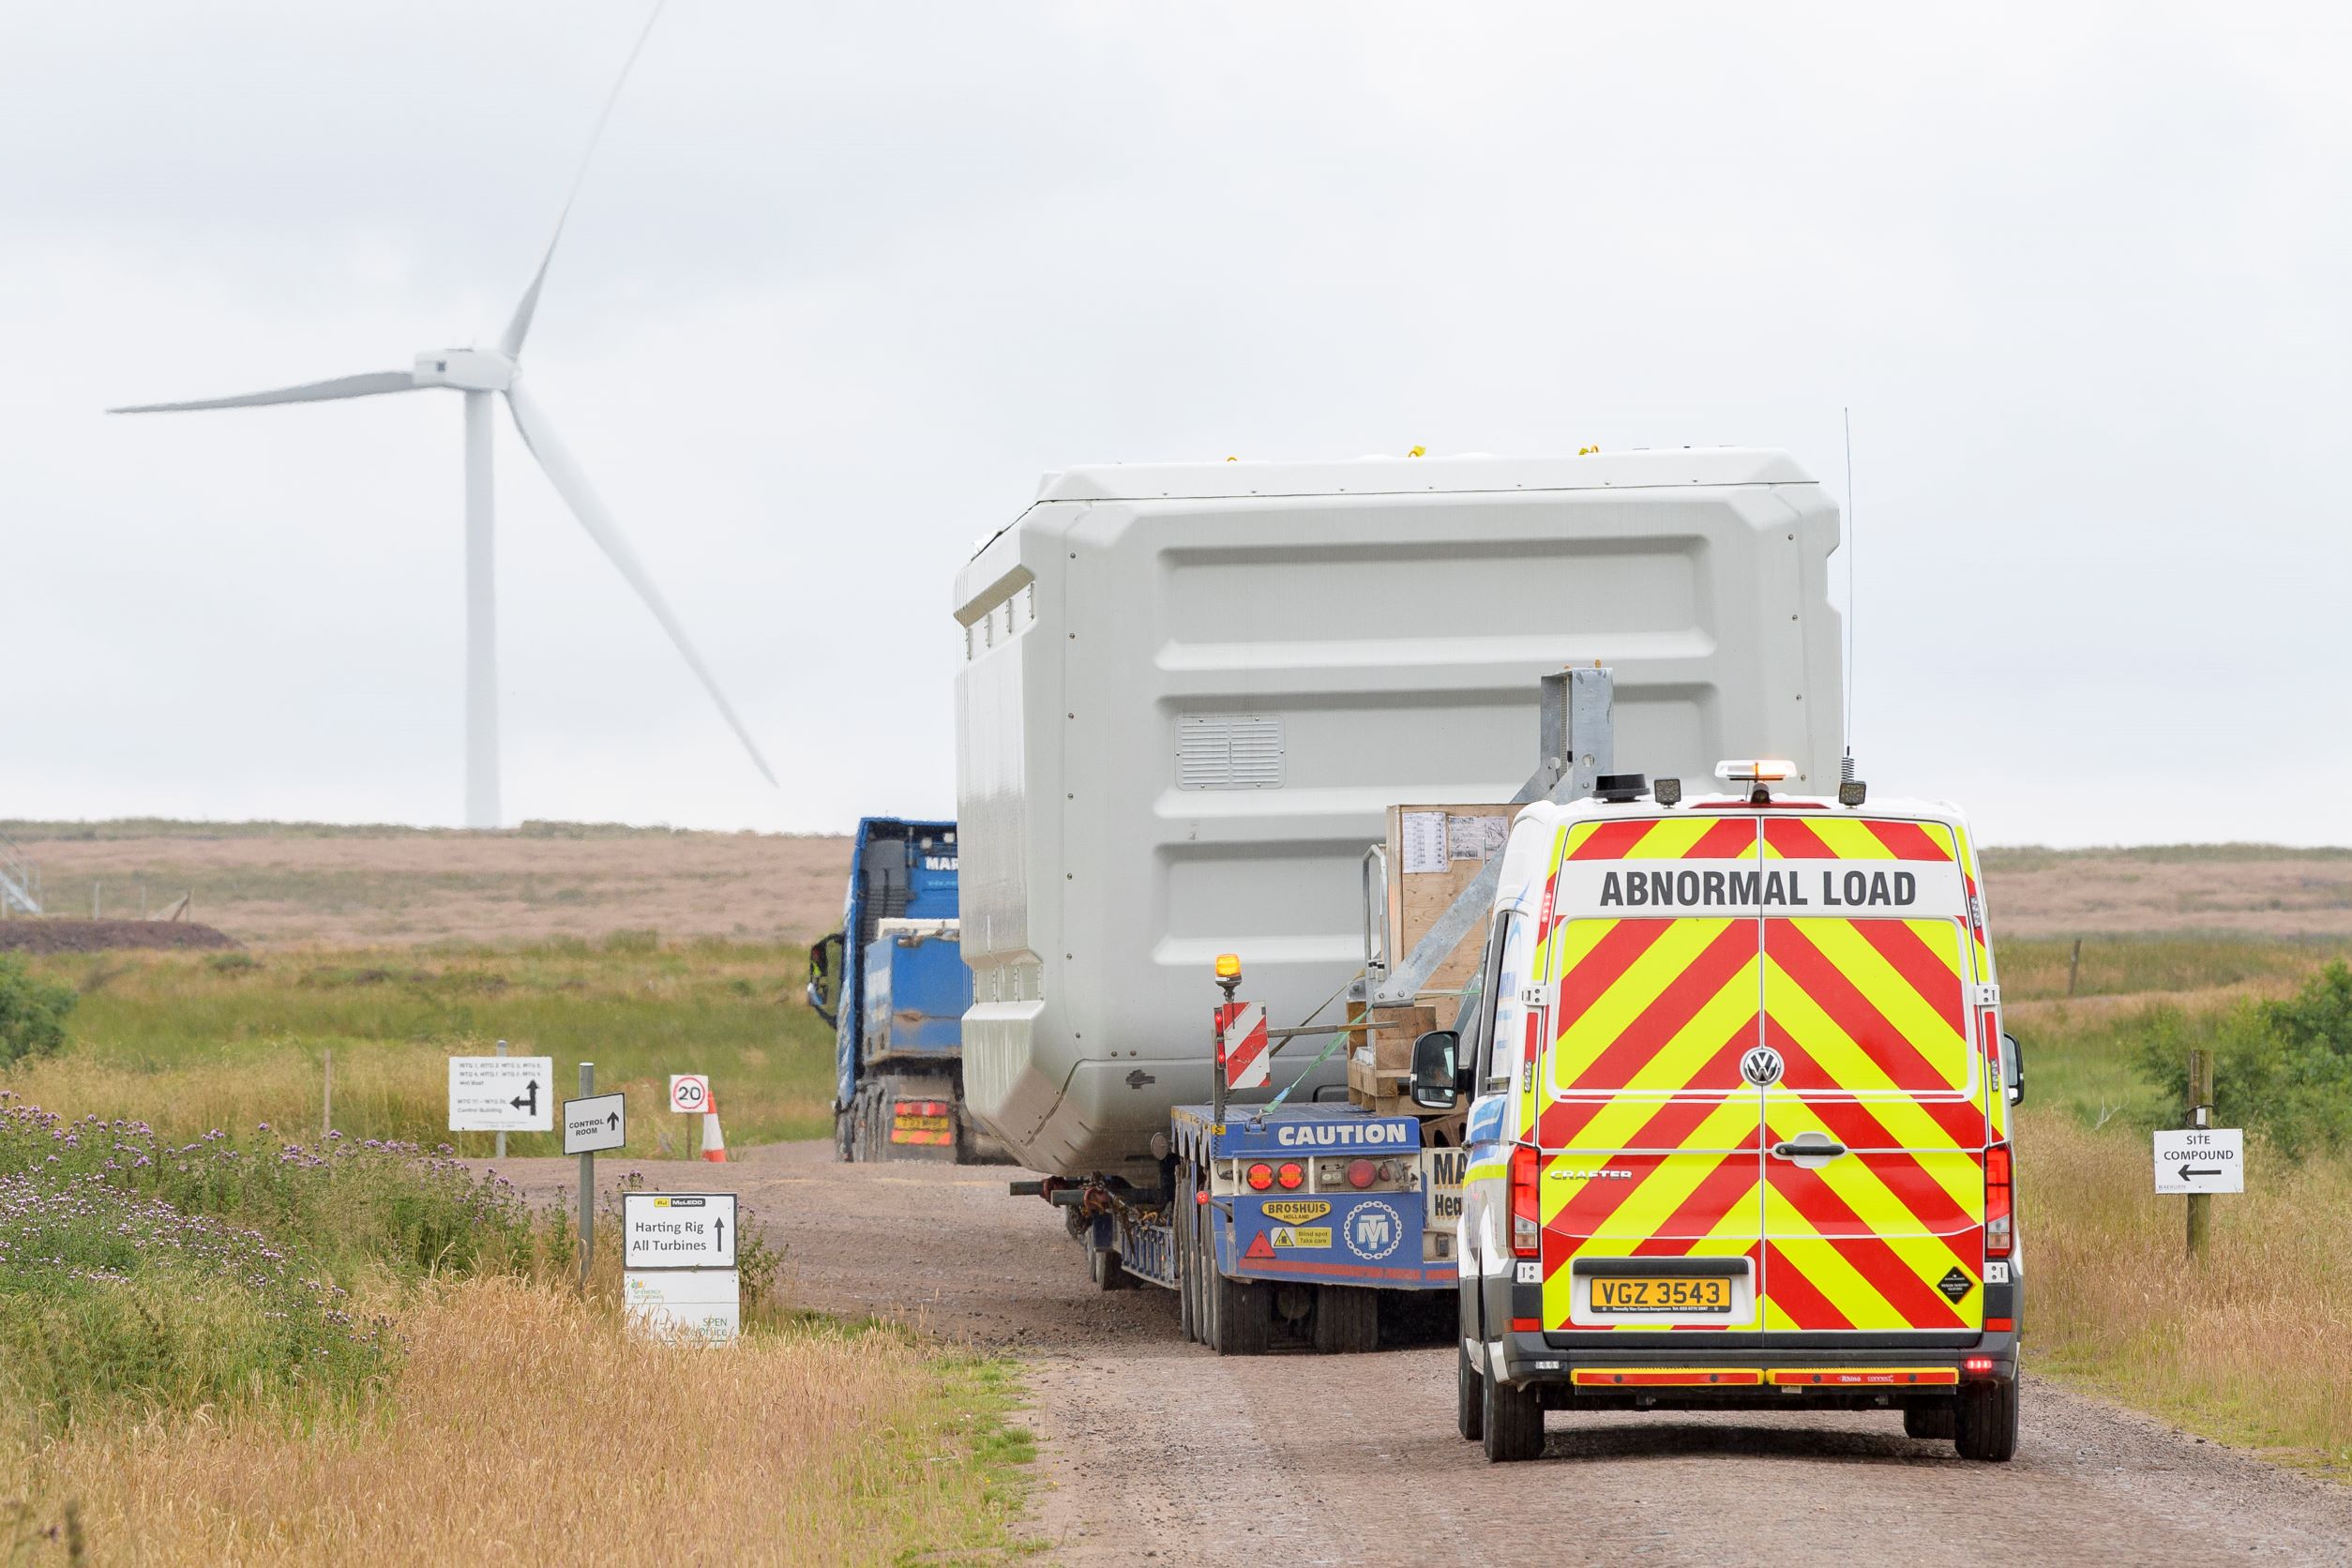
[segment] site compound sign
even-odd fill
[[[2192,1195],[2212,1193],[2241,1193],[2245,1190],[2241,1128],[2191,1128],[2155,1131],[2153,1147],[2155,1192],[2161,1195]]]
[[[683,1113],[701,1113],[708,1109],[709,1091],[707,1076],[699,1074],[672,1074],[670,1078],[670,1107],[672,1111]]]
[[[546,1132],[553,1129],[555,1107],[551,1057],[457,1057],[448,1059],[449,1131]]]
[[[734,1269],[736,1265],[736,1197],[732,1194],[703,1194],[629,1192],[623,1194],[624,1263],[626,1271],[670,1269]]]

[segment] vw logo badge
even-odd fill
[[[1759,1046],[1746,1053],[1742,1060],[1741,1072],[1746,1081],[1760,1088],[1769,1086],[1780,1080],[1784,1070],[1784,1060],[1774,1048]]]

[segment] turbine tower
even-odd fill
[[[466,518],[466,821],[471,828],[496,828],[501,822],[497,704],[491,399],[503,397],[524,445],[581,526],[636,592],[672,641],[770,785],[776,783],[774,774],[687,635],[628,545],[616,520],[526,388],[519,357],[565,220],[626,81],[667,1],[661,0],[641,32],[603,107],[543,258],[495,348],[458,348],[419,354],[410,369],[366,373],[237,396],[111,409],[115,414],[174,412],[342,400],[432,388],[449,388],[463,393]]]

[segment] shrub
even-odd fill
[[[348,1298],[437,1274],[509,1274],[533,1267],[537,1248],[531,1214],[509,1184],[410,1144],[335,1138],[311,1148],[276,1137],[265,1123],[241,1138],[218,1128],[184,1144],[161,1138],[144,1123],[87,1117],[71,1122],[0,1090],[0,1408],[20,1408],[43,1426],[111,1409],[189,1410],[219,1403],[271,1402],[306,1393],[352,1397],[387,1372],[394,1350],[384,1325],[354,1318]]]
[[[0,1068],[30,1057],[54,1054],[65,1042],[64,1021],[79,998],[73,988],[32,975],[21,958],[11,954],[0,954]]]
[[[2137,1066],[2176,1106],[2187,1104],[2187,1049],[2197,1045],[2213,1051],[2216,1121],[2260,1129],[2282,1153],[2298,1159],[2314,1148],[2352,1148],[2352,969],[2339,959],[2311,977],[2293,997],[2251,1003],[2194,1019],[2169,1009],[2153,1016],[2151,1031],[2139,1048]]]

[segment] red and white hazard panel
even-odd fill
[[[1218,1007],[1228,1085],[1233,1089],[1262,1087],[1271,1082],[1271,1052],[1266,1014],[1262,1003],[1236,1003]]]

